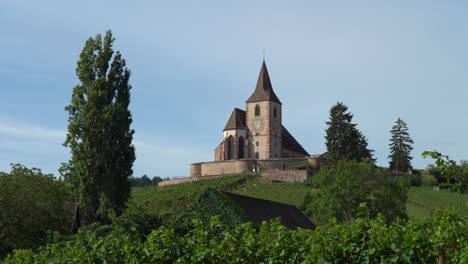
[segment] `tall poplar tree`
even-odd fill
[[[392,136],[390,140],[390,155],[388,156],[390,160],[390,164],[389,165],[391,170],[395,170],[396,173],[401,172],[405,172],[412,169],[411,162],[412,159],[411,154],[413,140],[410,138],[407,125],[404,121],[398,118],[395,124],[392,128],[391,133]]]
[[[94,38],[88,39],[80,55],[77,65],[76,71],[80,84],[74,87],[70,104],[64,108],[69,114],[68,132],[64,145],[70,147],[72,155],[69,165],[79,183],[79,200],[84,222],[102,221],[106,222],[110,211],[118,215],[122,213],[126,202],[130,194],[130,185],[129,178],[133,173],[132,167],[135,159],[135,151],[132,142],[134,131],[130,128],[132,117],[129,109],[131,84],[129,84],[130,72],[119,51],[114,53],[112,45],[114,41],[111,31],[107,31],[104,37],[99,34]]]
[[[335,163],[339,160],[354,160],[359,161],[368,160],[375,163],[373,156],[373,150],[368,149],[368,143],[366,138],[361,131],[357,129],[356,124],[352,123],[353,115],[348,112],[348,107],[339,101],[338,103],[331,107],[329,121],[325,123],[329,126],[326,131],[326,144],[328,153],[327,160],[329,164]]]

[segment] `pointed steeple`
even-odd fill
[[[252,102],[267,101],[272,101],[277,103],[282,104],[274,92],[271,83],[267,68],[264,60],[262,64],[255,91],[254,92],[249,98],[246,102],[248,103]]]

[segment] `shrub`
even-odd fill
[[[319,190],[305,197],[304,204],[300,207],[305,209],[305,213],[317,224],[324,224],[334,217],[340,222],[350,223],[354,220],[360,204],[364,202],[367,206],[369,215],[375,218],[379,212],[384,215],[388,221],[392,221],[397,218],[406,218],[405,204],[407,199],[407,190],[398,181],[387,179],[387,171],[383,169],[378,168],[369,162],[364,162],[346,161],[342,160],[334,165],[321,169],[320,172],[312,177],[311,182],[312,187]]]
[[[14,249],[27,248],[34,248],[42,244],[47,240],[48,234],[48,230],[57,231],[62,233],[67,232],[71,225],[71,215],[67,219],[64,206],[69,197],[69,190],[62,181],[56,180],[51,174],[43,174],[40,169],[33,168],[31,169],[19,164],[12,164],[12,169],[10,173],[0,173],[0,256]]]
[[[437,184],[437,179],[428,171],[423,171],[421,174],[421,185],[424,186],[436,186]]]

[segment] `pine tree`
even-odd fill
[[[368,143],[367,138],[360,132],[362,131],[357,130],[358,136],[358,160],[367,160],[373,162],[371,163],[375,163],[377,161],[376,160],[373,156],[374,150],[369,149],[368,147]]]
[[[328,154],[327,161],[330,165],[342,159],[349,160],[354,160],[359,161],[368,160],[372,162],[376,162],[372,155],[373,151],[368,149],[368,145],[366,137],[356,128],[356,124],[352,123],[353,115],[348,112],[348,107],[342,103],[340,101],[330,109],[330,120],[325,123],[329,126],[326,131],[326,143]]]
[[[69,114],[68,132],[64,145],[71,148],[72,157],[69,163],[71,170],[79,180],[79,200],[83,218],[85,222],[100,221],[105,223],[108,219],[107,212],[121,213],[130,194],[130,185],[129,178],[133,173],[132,167],[135,159],[135,151],[132,142],[134,132],[130,127],[132,120],[131,114],[128,108],[130,101],[130,91],[131,87],[129,83],[130,72],[118,51],[114,53],[112,46],[114,39],[109,30],[103,39],[99,33],[95,38],[88,39],[77,63],[76,73],[81,83],[73,88],[71,103],[65,109]]]
[[[413,140],[410,138],[406,122],[405,122],[399,118],[398,119],[395,124],[392,128],[391,132],[392,136],[390,145],[390,155],[388,156],[390,159],[390,169],[395,170],[396,173],[401,172],[405,172],[412,169],[411,162],[412,158],[410,155],[412,148]]]

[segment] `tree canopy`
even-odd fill
[[[134,131],[130,128],[132,117],[129,109],[131,84],[129,84],[130,72],[119,51],[114,53],[113,46],[114,39],[108,30],[103,38],[100,34],[87,40],[77,63],[76,73],[80,82],[73,90],[71,102],[65,109],[69,114],[68,132],[64,145],[70,147],[72,155],[68,170],[79,179],[79,201],[85,223],[98,220],[105,221],[109,212],[121,213],[130,194],[130,184],[128,179],[133,173],[132,168],[135,157],[135,151],[132,142]]]
[[[375,163],[373,156],[374,151],[369,149],[367,139],[352,121],[353,115],[348,112],[348,107],[342,103],[339,102],[330,109],[330,115],[329,120],[325,123],[329,126],[326,131],[326,144],[328,153],[327,162],[331,164],[343,159],[361,161],[367,160]]]
[[[0,257],[6,253],[14,249],[27,248],[33,248],[46,242],[48,230],[65,232],[69,229],[71,222],[66,216],[64,206],[69,197],[69,190],[62,181],[57,180],[50,174],[43,174],[41,170],[36,168],[31,169],[19,164],[12,164],[11,173],[0,173]]]
[[[341,160],[330,166],[323,167],[317,174],[312,177],[312,186],[315,190],[305,197],[302,207],[315,224],[324,224],[334,217],[340,222],[347,223],[353,222],[355,218],[361,214],[367,214],[374,219],[380,212],[388,221],[392,221],[398,218],[406,218],[406,212],[405,205],[407,198],[407,190],[395,180],[387,179],[387,171],[377,167],[369,161],[359,162],[353,161]]]

